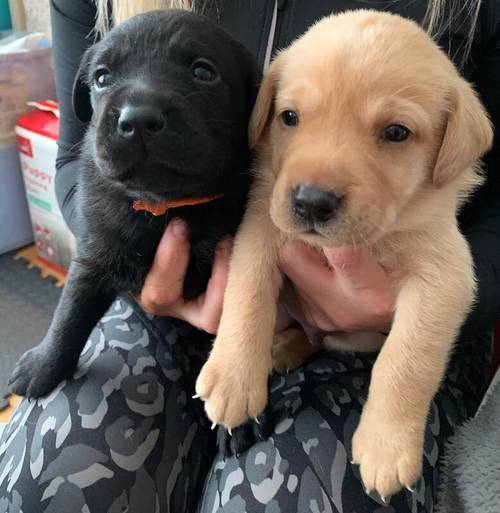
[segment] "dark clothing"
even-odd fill
[[[404,490],[393,497],[388,508],[378,498],[365,496],[357,467],[349,464],[351,439],[366,398],[371,371],[376,355],[333,352],[316,354],[295,372],[271,376],[269,404],[278,422],[269,440],[257,443],[239,458],[218,457],[201,402],[192,399],[194,381],[210,347],[210,337],[176,320],[149,317],[126,298],[119,298],[92,333],[74,377],[60,385],[49,397],[33,402],[23,401],[0,439],[0,512],[49,513],[118,513],[319,513],[429,513],[434,510],[434,497],[439,481],[439,464],[445,442],[455,426],[474,413],[486,387],[490,349],[489,338],[480,335],[490,329],[500,310],[500,144],[497,136],[493,150],[486,159],[487,184],[466,207],[461,216],[462,227],[471,244],[480,285],[479,301],[464,330],[463,343],[457,348],[440,391],[432,402],[424,447],[424,474],[415,494]],[[74,228],[74,191],[78,168],[78,149],[85,127],[77,121],[71,110],[71,87],[82,52],[92,42],[95,7],[91,0],[51,0],[58,97],[61,107],[61,134],[56,187],[66,220]],[[500,0],[486,0],[482,7],[472,51],[463,68],[464,75],[475,83],[495,124],[500,125]],[[377,1],[335,0],[279,0],[274,47],[284,47],[320,16],[348,8],[371,7],[392,11],[421,20],[427,3],[423,0]],[[274,5],[272,0],[221,0],[207,11],[264,62]],[[458,26],[442,42],[459,63],[466,26]]]
[[[431,404],[424,448],[424,473],[413,494],[406,490],[396,494],[386,508],[374,492],[370,498],[363,491],[358,467],[350,464],[350,443],[367,394],[375,353],[318,353],[301,368],[289,374],[274,374],[271,380],[269,403],[278,424],[268,441],[257,443],[240,457],[223,459],[216,451],[212,433],[201,402],[192,398],[196,378],[210,348],[210,338],[183,323],[166,318],[150,318],[126,298],[119,298],[94,329],[80,359],[78,371],[46,398],[21,403],[0,439],[0,513],[270,513],[431,513],[438,484],[438,463],[445,442],[455,426],[474,413],[484,390],[489,341],[482,338],[462,347],[462,358],[453,361],[441,389]]]
[[[93,0],[51,0],[57,94],[61,111],[61,128],[56,183],[57,195],[69,227],[74,228],[74,193],[78,167],[78,146],[82,139],[85,126],[77,120],[72,111],[71,100],[71,88],[81,56],[94,39],[93,29],[96,12]],[[467,339],[489,330],[500,315],[500,135],[496,133],[493,149],[485,158],[486,184],[465,207],[460,216],[462,229],[471,246],[479,285],[477,302],[463,330],[463,338]],[[484,0],[482,6],[470,54],[462,66],[464,43],[471,23],[463,13],[453,24],[451,36],[447,32],[440,40],[441,46],[448,51],[465,77],[475,85],[495,126],[500,126],[500,0]],[[423,19],[427,3],[423,0],[377,1],[373,0],[361,3],[356,0],[310,0],[306,2],[299,0],[279,0],[274,44],[274,48],[283,48],[301,34],[316,20],[326,15],[348,9],[371,8],[393,12],[419,21]],[[274,7],[274,0],[211,0],[203,10],[251,50],[262,66],[264,62]]]

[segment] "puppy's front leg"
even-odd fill
[[[95,270],[74,261],[71,265],[67,280],[62,293],[49,329],[43,341],[37,346],[24,354],[16,365],[9,383],[11,389],[15,394],[36,398],[46,395],[62,380],[71,376],[75,371],[80,354],[92,329],[109,307],[116,294],[105,289],[102,279]]]
[[[282,277],[277,265],[277,255],[279,236],[269,217],[267,205],[261,200],[251,200],[234,244],[221,321],[213,349],[197,380],[196,389],[197,395],[204,401],[208,417],[215,423],[230,428],[238,426],[248,419],[257,417],[266,406],[268,377],[272,369],[271,349],[276,318],[276,304]],[[261,193],[254,196],[262,198]]]
[[[375,490],[383,497],[388,497],[404,486],[410,489],[420,476],[422,468],[424,434],[430,404],[443,378],[449,355],[461,325],[472,302],[474,286],[470,257],[462,240],[463,259],[450,254],[445,258],[437,253],[423,256],[434,267],[423,274],[410,276],[403,284],[398,296],[393,326],[373,368],[368,399],[364,407],[360,422],[352,442],[353,461],[360,465],[360,473],[367,490]],[[433,265],[437,261],[441,261],[441,265]]]

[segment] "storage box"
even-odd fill
[[[31,242],[33,237],[16,142],[14,128],[18,117],[30,110],[26,102],[55,97],[55,91],[50,44],[44,34],[34,34],[24,37],[14,33],[9,39],[0,41],[0,254],[18,248]]]
[[[73,237],[66,225],[58,206],[54,188],[55,172],[55,165],[59,124],[58,115],[58,105],[54,102],[47,101],[32,104],[38,109],[23,116],[18,121],[15,131],[20,154],[21,165],[36,246],[39,257],[46,263],[60,272],[68,268],[73,255],[75,246]]]
[[[33,241],[33,236],[20,166],[18,150],[16,145],[9,142],[3,144],[0,139],[0,255],[7,252],[28,244]]]

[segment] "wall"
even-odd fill
[[[30,32],[50,32],[49,4],[49,0],[23,0],[26,12],[27,30]],[[66,0],[70,2],[74,0]]]

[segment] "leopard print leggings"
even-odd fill
[[[375,354],[317,353],[296,372],[271,376],[269,407],[277,421],[271,438],[256,444],[238,458],[226,458],[216,450],[215,439],[200,402],[192,399],[195,380],[211,344],[208,336],[176,320],[148,317],[128,298],[119,298],[94,330],[81,356],[79,367],[73,379],[62,383],[48,397],[34,401],[23,400],[0,437],[0,513],[315,513],[431,513],[439,478],[439,463],[445,441],[455,426],[474,413],[485,388],[490,345],[487,336],[460,347],[450,365],[447,376],[431,407],[425,444],[424,474],[414,494],[405,490],[394,496],[387,508],[376,495],[366,496],[356,467],[350,464],[350,443],[367,391]]]

